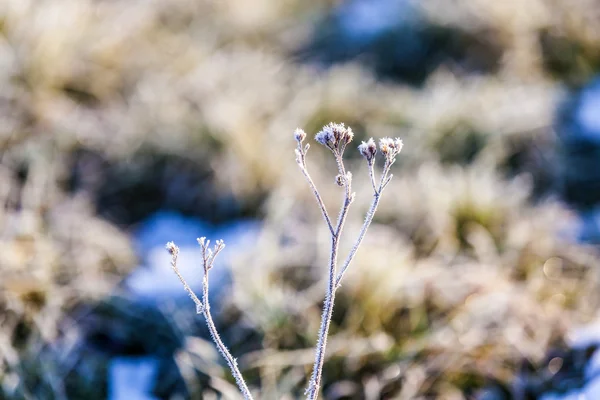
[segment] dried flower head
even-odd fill
[[[362,142],[358,147],[358,149],[362,156],[366,158],[370,165],[372,163],[374,159],[377,152],[377,149],[376,144],[372,138],[371,138],[366,142]]]
[[[295,139],[298,143],[302,143],[306,137],[306,134],[302,129],[298,128],[294,131],[294,135]]]
[[[168,242],[165,247],[166,247],[167,251],[172,255],[177,255],[179,251],[179,248],[171,241],[172,242]]]
[[[384,138],[380,140],[380,150],[385,156],[387,161],[393,161],[398,153],[402,150],[403,144],[402,140],[398,138]]]
[[[347,127],[343,124],[330,123],[322,128],[315,136],[315,140],[321,144],[327,147],[333,151],[339,150],[341,145],[343,149],[343,147],[353,139],[354,135],[351,128]]]

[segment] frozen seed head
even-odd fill
[[[295,140],[299,143],[302,143],[306,137],[306,134],[302,129],[298,128],[294,131],[294,136]]]
[[[216,253],[220,252],[224,247],[225,249],[225,244],[223,240],[217,240],[215,245],[214,248],[215,253]]]
[[[347,127],[342,123],[338,124],[334,123],[330,123],[322,128],[322,130],[316,134],[315,139],[316,141],[332,150],[339,150],[340,146],[348,143],[353,140],[354,135],[351,128]]]
[[[358,149],[361,155],[366,158],[370,165],[373,161],[377,152],[377,148],[376,144],[372,138],[371,138],[366,142],[362,142],[358,147]]]
[[[327,125],[320,131],[315,135],[315,140],[321,144],[332,149],[337,146],[337,140],[335,134],[334,136],[333,128],[335,124],[331,123]]]
[[[397,154],[402,150],[403,144],[402,140],[398,138],[384,138],[380,140],[380,150],[385,156],[388,161],[394,160]]]
[[[172,242],[168,242],[165,247],[166,247],[167,251],[172,255],[177,255],[179,251],[179,248],[171,241]]]

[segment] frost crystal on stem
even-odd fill
[[[402,148],[403,144],[400,139],[384,138],[380,140],[379,149],[385,160],[379,181],[377,182],[374,169],[377,146],[372,138],[358,146],[359,152],[367,161],[373,194],[373,199],[361,229],[349,253],[338,272],[338,258],[340,239],[350,206],[356,196],[352,189],[352,173],[346,169],[343,159],[343,154],[346,147],[353,139],[354,135],[351,129],[343,124],[331,123],[322,128],[315,136],[316,141],[326,147],[333,153],[338,170],[334,182],[344,190],[344,196],[335,225],[332,221],[319,192],[307,169],[306,157],[310,144],[302,145],[307,135],[302,129],[296,129],[294,135],[297,145],[295,151],[297,164],[312,190],[324,220],[331,234],[331,245],[328,269],[328,282],[315,352],[315,359],[310,379],[305,393],[308,400],[317,400],[322,382],[322,375],[328,334],[332,316],[336,292],[341,285],[341,281],[365,236],[377,209],[383,191],[392,178],[390,170]],[[204,315],[211,336],[221,354],[226,361],[244,398],[250,400],[252,396],[235,360],[222,341],[210,313],[208,275],[215,259],[225,246],[223,240],[217,240],[215,245],[211,248],[210,241],[203,237],[198,239],[202,252],[202,265],[204,274],[202,288],[202,300],[200,300],[189,286],[177,268],[177,260],[180,249],[172,242],[167,243],[166,248],[172,257],[171,266],[183,285],[184,289],[195,303],[197,312]]]
[[[342,265],[341,271],[337,272],[337,264],[340,238],[349,209],[355,195],[352,191],[352,174],[346,170],[343,160],[343,153],[347,144],[353,139],[352,129],[341,124],[330,123],[315,135],[315,140],[333,152],[339,172],[335,179],[336,184],[344,188],[344,199],[341,206],[336,226],[332,225],[327,211],[316,187],[306,168],[306,154],[308,147],[303,148],[300,140],[296,149],[297,161],[299,166],[314,193],[318,204],[331,233],[331,244],[327,290],[325,298],[316,348],[314,365],[305,394],[309,400],[317,399],[321,385],[323,367],[329,329],[331,321],[336,292],[346,271],[354,257],[373,219],[383,191],[391,179],[390,169],[402,147],[402,140],[386,138],[380,140],[380,150],[386,159],[379,183],[375,180],[374,164],[377,147],[373,139],[361,143],[358,147],[360,154],[367,160],[373,193],[373,200],[365,218],[365,221],[355,242],[350,252]]]
[[[204,271],[202,297],[201,302],[187,283],[177,268],[177,259],[179,252],[179,248],[172,242],[167,243],[166,247],[172,257],[171,265],[175,273],[183,284],[184,288],[188,293],[196,305],[197,314],[203,314],[205,318],[211,337],[215,343],[220,353],[226,361],[238,386],[241,393],[246,400],[252,400],[253,398],[240,371],[236,360],[231,354],[221,339],[213,320],[210,311],[208,274],[213,265],[215,258],[223,249],[226,246],[222,240],[217,240],[213,248],[209,247],[210,241],[203,237],[198,239],[202,254],[202,266]]]

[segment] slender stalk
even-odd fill
[[[336,275],[340,238],[350,207],[355,195],[352,191],[352,174],[346,171],[342,156],[347,145],[353,138],[352,130],[341,124],[330,123],[315,136],[315,140],[333,152],[339,170],[338,183],[345,187],[345,196],[334,228],[324,203],[307,169],[305,158],[309,145],[303,147],[302,143],[306,137],[306,133],[299,128],[293,133],[298,145],[296,152],[296,160],[312,191],[331,234],[331,248],[329,264],[328,285],[323,308],[315,355],[315,361],[310,381],[305,393],[308,400],[317,400],[320,389],[328,334],[332,316],[336,293],[344,274],[355,255],[374,217],[382,192],[392,178],[389,172],[397,154],[402,150],[402,140],[385,138],[380,140],[380,149],[386,159],[379,185],[375,184],[374,165],[374,158],[377,151],[376,146],[372,138],[358,146],[360,153],[367,159],[371,183],[374,191],[374,197],[358,237],[344,263],[341,272]],[[172,256],[171,266],[195,304],[197,312],[204,315],[211,336],[221,354],[226,361],[242,394],[246,400],[253,400],[252,396],[234,358],[221,339],[210,312],[208,274],[216,257],[224,247],[223,241],[218,241],[212,250],[208,247],[210,242],[200,237],[199,242],[201,247],[204,273],[202,301],[198,298],[177,269],[177,259],[179,250],[173,242],[167,243],[167,248]]]
[[[332,237],[332,249],[330,257],[328,285],[321,318],[321,322],[318,337],[315,353],[315,360],[309,384],[305,392],[307,399],[313,400],[318,397],[319,389],[321,384],[322,372],[329,328],[333,312],[333,307],[335,299],[335,266],[337,262],[338,240],[336,237]]]
[[[368,163],[369,167],[369,175],[372,186],[374,193],[377,193],[378,191],[376,185],[376,180],[374,172],[374,164],[372,161]]]
[[[307,148],[303,149],[300,143],[297,150],[297,162],[310,187],[311,188],[316,199],[320,209],[323,217],[332,235],[334,234],[334,229],[330,218],[325,205],[314,182],[311,177],[308,171],[305,160],[306,150]]]
[[[218,241],[213,250],[209,249],[209,242],[202,238],[198,240],[202,250],[202,260],[204,273],[203,282],[202,300],[201,302],[189,286],[177,268],[177,261],[179,249],[174,243],[170,242],[167,245],[167,250],[171,253],[172,257],[171,266],[186,290],[196,305],[197,313],[201,313],[204,315],[211,337],[215,343],[219,352],[226,361],[229,367],[241,393],[246,400],[254,400],[240,371],[236,360],[231,354],[221,339],[213,320],[210,310],[209,295],[209,287],[208,274],[213,265],[214,259],[224,247],[223,241]]]
[[[183,285],[185,290],[189,295],[196,305],[196,309],[197,313],[201,313],[204,307],[202,302],[198,298],[191,288],[189,286],[179,271],[177,267],[177,261],[179,249],[174,243],[170,242],[167,245],[167,250],[172,254],[171,266],[173,270]]]
[[[208,281],[208,270],[206,270],[203,280],[203,294],[204,304],[203,313],[211,336],[221,354],[225,359],[240,390],[246,400],[252,400],[253,398],[240,371],[236,361],[222,341],[212,318],[210,311],[210,305],[208,301],[209,286]]]
[[[328,286],[322,314],[318,339],[316,348],[315,361],[310,381],[306,391],[307,400],[317,400],[321,384],[323,367],[328,334],[332,316],[336,292],[346,271],[363,240],[376,212],[382,193],[392,177],[390,170],[395,161],[395,157],[401,149],[403,143],[399,140],[383,139],[380,144],[381,150],[386,159],[379,184],[376,184],[374,169],[374,156],[376,152],[375,145],[372,140],[359,146],[359,151],[367,159],[369,167],[369,174],[374,194],[371,206],[366,215],[365,220],[358,237],[346,259],[339,274],[336,276],[338,250],[340,237],[349,207],[354,197],[351,191],[351,173],[346,173],[342,158],[343,150],[348,141],[342,142],[340,147],[329,147],[334,154],[338,166],[339,172],[346,189],[344,202],[341,209],[335,231],[332,236],[332,244],[330,261]],[[324,131],[317,140],[328,146],[330,138]]]
[[[358,237],[346,259],[336,279],[335,284],[337,290],[341,285],[341,281],[348,267],[352,261],[359,247],[363,240],[376,212],[380,199],[380,193],[376,192],[375,194],[369,210],[368,211],[364,222]]]
[[[341,234],[346,219],[350,204],[352,203],[354,196],[352,192],[352,176],[350,172],[346,172],[345,168],[341,154],[336,155],[336,159],[338,167],[340,174],[343,178],[344,185],[345,191],[344,203],[343,203],[339,214],[336,228],[334,234],[338,239]],[[339,246],[339,240],[338,243]]]
[[[336,279],[337,257],[339,249],[339,240],[348,212],[353,196],[351,192],[351,175],[346,173],[341,156],[342,155],[336,154],[336,159],[340,174],[344,176],[345,196],[339,215],[335,232],[332,237],[327,291],[322,314],[321,321],[315,353],[315,360],[309,385],[306,390],[307,399],[313,400],[317,399],[322,378],[322,372],[327,342],[328,333],[332,317],[336,291]]]
[[[390,168],[393,163],[386,161],[379,185],[376,188],[372,164],[370,164],[370,176],[374,191],[372,203],[366,215],[365,220],[357,238],[342,267],[336,279],[336,289],[341,286],[341,281],[345,273],[353,259],[364,238],[369,227],[372,222],[380,200],[381,195],[391,176],[389,174]]]

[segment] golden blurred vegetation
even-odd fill
[[[546,359],[551,349],[562,348],[567,331],[596,317],[599,300],[597,250],[574,240],[575,213],[557,200],[560,172],[560,143],[554,134],[557,110],[565,96],[590,80],[600,67],[600,8],[594,0],[530,0],[499,2],[480,0],[392,2],[392,25],[375,37],[352,48],[357,39],[343,33],[354,22],[341,19],[360,2],[136,0],[6,0],[0,4],[0,313],[0,399],[105,398],[107,357],[87,348],[81,307],[107,307],[127,335],[134,335],[138,324],[173,324],[142,308],[138,316],[110,297],[138,262],[129,235],[135,224],[157,209],[169,208],[217,222],[250,216],[265,220],[253,249],[234,256],[231,294],[225,297],[219,324],[260,398],[294,398],[300,395],[312,357],[324,288],[326,231],[294,162],[292,132],[298,125],[312,134],[329,121],[346,122],[358,138],[400,136],[406,142],[391,185],[338,298],[325,370],[325,398],[464,399],[492,384],[512,399],[515,379],[527,365],[536,382],[521,389],[533,398],[554,383]],[[174,357],[185,388],[177,391],[163,381],[156,384],[161,398],[229,396],[231,378],[218,362],[203,366],[204,342],[189,335]],[[315,149],[310,155],[314,177],[332,209],[339,195],[326,154]],[[352,162],[358,194],[347,230],[356,233],[369,200],[366,169],[358,157]],[[424,47],[423,54],[406,57],[410,39]]]

